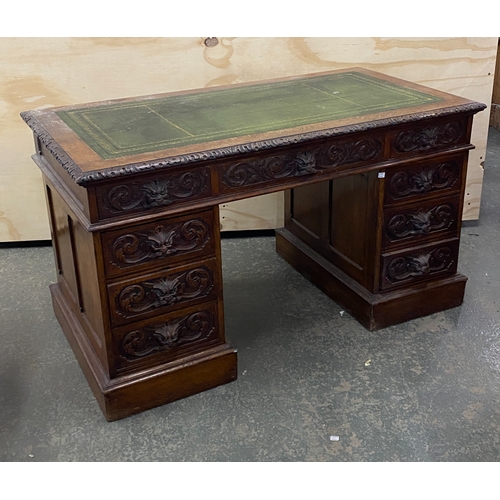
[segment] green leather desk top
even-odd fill
[[[370,114],[429,104],[444,100],[435,95],[403,86],[356,71],[351,71],[282,81],[204,90],[200,91],[109,103],[94,106],[59,110],[57,114],[85,143],[103,159],[110,159],[167,149],[284,129]]]
[[[265,155],[265,151],[287,148],[299,144],[309,144],[353,134],[368,134],[377,129],[411,126],[418,122],[428,122],[460,113],[475,113],[485,108],[484,104],[362,68],[352,68],[321,73],[216,87],[166,93],[22,112],[21,116],[36,135],[39,149],[43,147],[77,184],[85,186],[108,179],[159,170],[222,160]]]

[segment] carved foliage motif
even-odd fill
[[[389,239],[395,240],[417,235],[424,235],[436,230],[446,229],[452,226],[455,221],[454,210],[448,203],[434,207],[429,210],[419,209],[415,211],[394,215],[389,221],[387,225],[387,231]]]
[[[208,311],[201,311],[172,320],[147,326],[129,333],[124,338],[122,342],[122,349],[124,357],[129,360],[145,357],[156,352],[169,350],[169,349],[207,338],[214,330],[214,319],[212,314]]]
[[[437,272],[447,270],[454,264],[455,260],[453,251],[448,247],[441,247],[431,251],[418,254],[396,257],[389,262],[386,275],[388,279],[392,283],[400,282],[411,278],[425,276]]]
[[[147,209],[158,207],[167,206],[177,201],[197,196],[204,192],[208,186],[208,175],[204,172],[188,172],[178,175],[169,177],[165,179],[155,180],[145,183],[135,182],[119,185],[112,188],[104,195],[104,203],[106,208],[113,213],[119,213],[133,210],[138,208]]]
[[[408,152],[429,151],[427,150],[443,147],[457,143],[463,135],[464,131],[464,125],[457,121],[449,123],[412,130],[399,133],[395,139],[394,146],[397,151],[403,153]]]
[[[112,244],[112,255],[115,263],[120,267],[157,259],[197,249],[203,248],[210,238],[208,225],[204,220],[195,219],[172,225],[159,225],[150,231],[140,231],[119,236]]]
[[[303,151],[294,156],[284,155],[238,163],[227,168],[222,177],[223,183],[230,187],[239,187],[247,185],[257,184],[262,182],[289,177],[295,177],[310,174],[317,172],[315,153],[313,152]]]
[[[459,174],[459,167],[457,163],[453,161],[449,161],[436,165],[428,165],[422,167],[418,170],[399,171],[391,177],[388,187],[389,194],[393,197],[398,198],[407,196],[451,187],[457,182]]]
[[[336,167],[341,165],[374,160],[382,152],[382,141],[375,139],[365,139],[357,141],[347,141],[335,143],[321,151],[322,159],[321,164],[325,165],[328,167]]]
[[[117,311],[124,316],[128,316],[143,313],[156,308],[173,305],[180,302],[194,299],[208,295],[213,288],[213,276],[211,271],[207,268],[203,266],[202,267],[174,274],[153,280],[126,286],[116,297]]]
[[[222,177],[222,182],[227,186],[232,188],[262,183],[268,181],[290,177],[298,177],[316,173],[320,169],[337,167],[346,164],[372,160],[376,158],[383,148],[380,140],[372,139],[366,140],[337,142],[331,146],[309,150],[300,151],[294,154],[274,156],[269,158],[252,160],[231,165],[225,171]]]

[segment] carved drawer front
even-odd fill
[[[384,188],[385,190],[385,204],[392,204],[403,201],[412,201],[420,199],[425,195],[445,195],[460,192],[463,166],[464,160],[464,156],[454,156],[449,158],[413,163],[409,165],[388,169],[386,173]]]
[[[173,310],[206,300],[212,299],[217,297],[221,279],[218,272],[218,265],[215,259],[212,259],[193,264],[122,281],[108,286],[112,325],[121,325],[160,314],[165,314]]]
[[[382,255],[381,289],[389,289],[401,286],[406,286],[450,274],[454,274],[457,269],[457,265],[459,245],[459,239],[455,238],[436,243],[432,245],[422,246],[409,250]]]
[[[172,267],[187,259],[207,257],[213,255],[215,238],[214,232],[213,211],[207,211],[188,216],[165,219],[160,219],[154,222],[142,225],[109,232],[102,235],[102,241],[106,273],[108,277],[112,277],[138,271],[143,271],[148,269]]]
[[[459,196],[427,200],[417,204],[397,206],[385,210],[383,229],[383,248],[389,248],[410,244],[415,245],[439,238],[459,237],[457,230],[458,226],[460,201]]]
[[[430,123],[424,126],[418,124],[396,132],[392,133],[390,138],[391,152],[391,157],[396,157],[409,156],[419,154],[436,152],[468,143],[467,130],[467,118],[460,118],[458,119],[451,119],[437,123]]]
[[[223,164],[219,169],[219,184],[221,193],[232,193],[249,190],[264,185],[270,185],[288,180],[292,182],[297,180],[304,176],[330,171],[340,171],[353,166],[372,163],[383,159],[384,141],[382,135],[368,138],[361,136],[345,139],[339,138],[320,143],[306,144],[277,153],[255,157]]]
[[[96,194],[99,216],[102,219],[156,211],[167,208],[173,205],[185,205],[202,198],[211,197],[210,171],[209,167],[190,169],[186,169],[172,173],[164,171],[138,179],[117,180],[115,183],[101,186],[96,189]]]
[[[216,300],[198,306],[180,310],[167,315],[162,315],[146,321],[138,322],[129,326],[113,329],[113,348],[115,352],[115,367],[118,373],[144,368],[145,366],[174,361],[179,358],[195,352],[201,348],[205,349],[213,345],[222,344],[224,339],[219,327],[218,309]]]

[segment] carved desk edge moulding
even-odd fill
[[[450,116],[460,113],[469,112],[475,113],[487,108],[485,104],[472,102],[430,112],[422,112],[391,118],[376,120],[369,122],[333,128],[310,133],[298,134],[270,140],[258,141],[194,153],[169,157],[149,162],[134,163],[118,167],[113,167],[96,172],[84,173],[80,168],[58,144],[54,141],[49,133],[40,125],[32,111],[26,111],[21,113],[22,118],[77,184],[84,186],[103,180],[144,172],[153,171],[172,166],[180,166],[198,162],[230,157],[235,155],[246,154],[268,149],[322,139],[371,130],[377,128],[400,125],[418,121]]]

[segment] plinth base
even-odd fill
[[[107,420],[114,421],[215,387],[236,380],[237,376],[237,350],[228,344],[213,347],[194,356],[190,356],[189,361],[180,360],[144,370],[136,373],[111,379],[107,375],[91,347],[80,324],[68,305],[58,285],[54,284],[50,286],[55,314],[77,358],[81,368]]]
[[[286,229],[282,228],[276,231],[276,245],[277,253],[309,280],[341,306],[364,326],[370,330],[375,330],[455,307],[460,305],[463,301],[467,277],[459,274],[397,290],[378,294],[371,293],[333,265]]]

